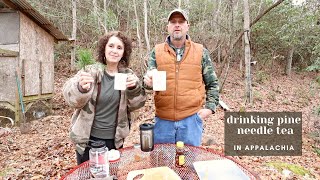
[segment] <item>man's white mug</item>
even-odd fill
[[[153,86],[153,90],[156,91],[165,91],[166,89],[166,71],[154,71],[152,76]]]
[[[114,83],[114,89],[117,90],[126,90],[126,86],[127,74],[123,73],[117,73],[115,74]]]

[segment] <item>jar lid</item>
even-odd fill
[[[95,141],[91,143],[91,147],[94,148],[99,148],[106,147],[106,142],[104,141]]]
[[[184,146],[184,142],[180,141],[178,141],[177,140],[176,145],[178,148],[183,148]]]
[[[132,146],[136,149],[140,149],[141,147],[141,145],[139,144],[135,144]]]
[[[115,162],[119,160],[120,158],[120,152],[117,150],[112,149],[108,152],[108,156],[109,162]]]
[[[154,124],[148,123],[144,123],[140,125],[140,130],[149,130],[154,128]]]

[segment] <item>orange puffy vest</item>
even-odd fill
[[[166,71],[166,91],[156,91],[154,98],[156,110],[156,116],[162,119],[177,121],[185,118],[199,111],[202,107],[205,101],[205,88],[202,76],[202,68],[201,61],[202,63],[203,45],[195,43],[189,40],[186,40],[184,54],[180,62],[176,61],[176,55],[173,49],[166,43],[159,44],[155,46],[155,51],[157,67],[158,71]]]

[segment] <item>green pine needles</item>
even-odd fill
[[[85,71],[85,67],[88,65],[94,64],[95,62],[93,55],[91,51],[92,50],[86,49],[79,49],[77,53],[77,57],[76,66],[80,69],[84,69]]]

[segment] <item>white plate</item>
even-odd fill
[[[227,159],[223,159],[221,160],[200,161],[198,161],[193,163],[195,169],[200,179],[201,180],[213,180],[211,179],[218,180],[249,180],[249,177],[232,161]]]

